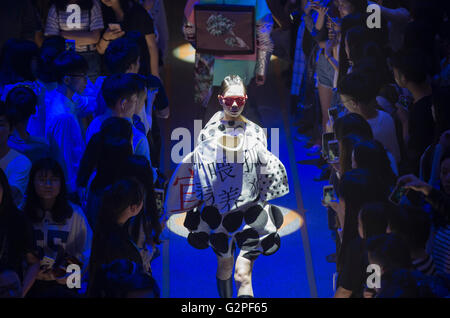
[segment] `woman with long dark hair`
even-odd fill
[[[11,270],[17,274],[22,286],[21,296],[25,296],[34,282],[39,271],[39,260],[36,255],[36,251],[33,239],[33,232],[32,225],[23,213],[15,206],[10,187],[6,176],[2,169],[0,169],[0,261],[0,265],[6,270]],[[27,264],[26,268],[23,264]]]
[[[91,297],[99,297],[106,296],[108,291],[104,290],[104,277],[105,266],[117,260],[126,260],[137,264],[143,266],[143,260],[139,249],[129,233],[129,227],[131,219],[139,214],[143,208],[144,204],[145,192],[143,185],[134,179],[122,179],[104,189],[101,206],[98,217],[98,225],[95,231],[93,243],[91,260],[89,268],[91,275],[89,280],[88,295]],[[145,271],[149,275],[148,271]]]
[[[80,207],[68,201],[64,174],[60,165],[53,159],[48,158],[40,160],[33,164],[27,189],[24,211],[34,225],[35,240],[41,259],[50,260],[55,264],[75,262],[85,269],[89,260],[92,236],[91,230],[83,212]],[[49,270],[42,270],[39,274],[36,282],[30,292],[30,297],[40,297],[51,296],[56,297],[61,294],[69,297],[78,295],[66,287],[65,270],[63,276],[55,267]]]
[[[367,279],[367,266],[369,265],[365,243],[370,237],[386,233],[388,225],[388,208],[387,204],[379,202],[374,202],[363,205],[358,214],[358,228],[359,236],[355,237],[350,243],[344,254],[342,266],[342,271],[340,272],[338,292],[336,293],[336,297],[362,297],[365,283]]]
[[[338,191],[339,202],[330,204],[331,207],[336,211],[341,227],[340,238],[341,236],[341,245],[339,251],[337,251],[338,256],[337,261],[337,270],[339,277],[335,297],[348,297],[352,295],[348,290],[341,288],[341,280],[346,256],[352,245],[352,241],[358,237],[358,214],[362,206],[367,203],[374,202],[382,202],[387,200],[381,195],[377,188],[378,183],[372,174],[368,170],[362,169],[356,169],[348,172],[341,178]]]

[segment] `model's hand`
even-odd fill
[[[396,114],[399,119],[402,123],[407,123],[409,118],[409,112],[405,107],[398,103],[396,103],[395,106],[397,107]]]

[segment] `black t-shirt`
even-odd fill
[[[408,152],[414,155],[410,157],[412,172],[418,171],[420,161],[420,157],[424,152],[428,146],[430,146],[433,142],[435,130],[435,125],[432,114],[432,94],[419,100],[411,106],[409,114],[409,133]]]
[[[154,25],[153,20],[145,9],[139,4],[133,3],[129,9],[124,14],[123,21],[119,22],[116,18],[112,9],[103,7],[103,18],[106,27],[110,23],[119,23],[123,31],[125,31],[127,36],[135,38],[138,41],[140,49],[140,68],[139,73],[143,75],[147,75],[151,74],[150,55],[148,47],[145,39],[145,35],[154,34]]]
[[[109,264],[116,260],[127,260],[142,265],[142,259],[138,249],[134,242],[132,240],[128,232],[129,221],[123,226],[115,225],[108,230],[109,233],[102,243],[94,242],[93,250],[91,257],[91,264],[94,272],[94,276],[91,281],[89,289],[92,296],[98,296],[102,288],[102,265]]]
[[[161,81],[158,77],[149,74],[148,79],[150,87],[154,88],[158,88],[158,92],[155,99],[154,104],[155,109],[159,111],[167,107],[168,107],[169,103],[167,95],[164,87]]]
[[[339,279],[338,286],[352,291],[351,298],[359,298],[363,296],[364,285],[366,281],[367,277],[366,269],[368,265],[368,258],[364,242],[361,238],[356,238],[344,249],[344,260],[342,270],[339,274]]]
[[[25,260],[25,255],[28,253],[34,253],[36,249],[34,244],[32,224],[20,210],[10,211],[0,212],[0,263],[7,268],[16,272],[22,281],[23,277],[23,263]]]

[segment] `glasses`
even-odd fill
[[[239,96],[240,97],[222,97],[223,101],[226,106],[230,107],[234,105],[234,103],[236,103],[238,107],[242,107],[245,103],[247,98]]]

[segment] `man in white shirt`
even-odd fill
[[[66,51],[57,57],[54,63],[58,79],[58,88],[46,94],[45,129],[45,135],[49,143],[51,156],[59,162],[63,168],[65,173],[69,192],[76,192],[76,178],[80,161],[84,151],[85,145],[80,120],[80,110],[77,102],[73,100],[74,96],[81,95],[85,89],[87,82],[86,74],[88,65],[85,59],[80,55],[71,51]]]
[[[86,132],[86,141],[89,142],[90,138],[96,133],[100,131],[101,126],[104,120],[111,117],[118,117],[127,119],[133,124],[132,118],[136,111],[140,111],[143,106],[143,101],[147,93],[147,91],[143,77],[137,74],[118,74],[112,75],[106,78],[102,86],[102,95],[107,107],[106,112],[102,115],[95,118],[91,123]],[[149,145],[145,133],[133,125],[133,149],[135,154],[144,156],[151,164]]]

